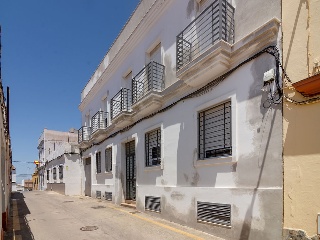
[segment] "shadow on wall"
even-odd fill
[[[301,106],[294,105],[285,101],[283,112],[284,110],[284,120],[287,124],[286,132],[285,130],[284,135],[284,156],[288,156],[315,155],[320,153],[318,145],[320,138],[320,134],[319,121],[320,111],[319,104],[313,104]]]
[[[267,154],[269,147],[270,142],[274,124],[275,123],[276,111],[272,112],[270,108],[267,112],[271,111],[270,115],[271,114],[273,113],[272,119],[271,122],[271,128],[268,134],[266,146],[262,157],[262,163],[261,161],[260,171],[256,186],[254,190],[251,202],[248,207],[245,217],[245,222],[243,223],[239,239],[244,240],[248,240],[250,236],[252,220],[253,210],[254,206],[257,196],[257,191],[260,185],[262,175],[266,161]],[[268,117],[268,114],[266,114],[265,118],[267,121]]]
[[[28,224],[26,217],[30,212],[24,200],[24,196],[23,193],[19,192],[13,192],[11,196],[10,211],[8,230],[5,234],[5,239],[17,239],[20,237],[24,240],[33,240],[35,239]],[[14,230],[13,227],[13,221],[16,225],[18,221],[19,227],[15,226],[15,228],[20,230]]]
[[[285,59],[284,66],[286,70],[288,65],[290,55],[292,50],[293,42],[296,32],[298,24],[298,22],[302,7],[303,2],[304,3],[306,4],[306,8],[309,8],[309,5],[307,0],[300,0],[299,6],[298,9],[292,31],[292,34],[290,40],[288,49],[287,54],[285,57]]]

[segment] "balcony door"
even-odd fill
[[[157,83],[154,82],[155,79],[157,79],[157,77],[153,75],[159,74],[157,71],[156,64],[152,64],[152,62],[155,62],[160,64],[162,63],[161,52],[161,43],[160,43],[152,49],[149,54],[149,64],[146,66],[148,66],[146,69],[147,83],[146,81],[147,86],[144,86],[145,94],[150,91],[156,89]]]

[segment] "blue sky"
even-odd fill
[[[2,75],[4,87],[10,86],[10,126],[14,164],[17,169],[17,174],[33,173],[34,164],[27,163],[39,158],[37,149],[38,139],[44,128],[62,131],[67,131],[72,127],[78,129],[81,123],[81,117],[78,109],[81,91],[117,36],[127,20],[138,4],[140,0],[123,0],[119,1],[101,0],[0,0],[0,23],[2,27]]]

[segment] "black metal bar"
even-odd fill
[[[122,88],[111,100],[111,119],[115,118],[116,116],[125,111],[130,111],[131,105],[130,98],[131,100],[130,92],[128,89],[124,88]]]
[[[201,54],[209,47],[213,44],[215,44],[217,40],[223,40],[233,44],[234,38],[234,9],[231,4],[227,3],[226,0],[216,0],[210,5],[195,19],[180,33],[176,36],[176,60],[177,70],[180,70],[182,66],[183,66]],[[227,17],[227,13],[230,13],[230,18]]]
[[[134,87],[132,93],[132,104],[134,104],[140,100],[144,97],[151,91],[162,91],[164,87],[164,72],[165,68],[162,64],[152,61],[143,68],[132,80],[132,84]]]

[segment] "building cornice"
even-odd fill
[[[165,10],[173,0],[156,0],[154,3],[141,19],[132,32],[126,41],[124,41],[123,45],[110,61],[96,81],[88,92],[86,96],[83,97],[82,101],[79,105],[79,110],[82,112],[87,105],[93,98],[100,89],[100,87],[104,84],[111,78],[113,73],[117,70],[120,64],[127,58],[127,54],[133,51],[136,46],[146,35]],[[107,54],[103,61],[108,58],[108,54]],[[97,68],[96,72],[99,70]]]

